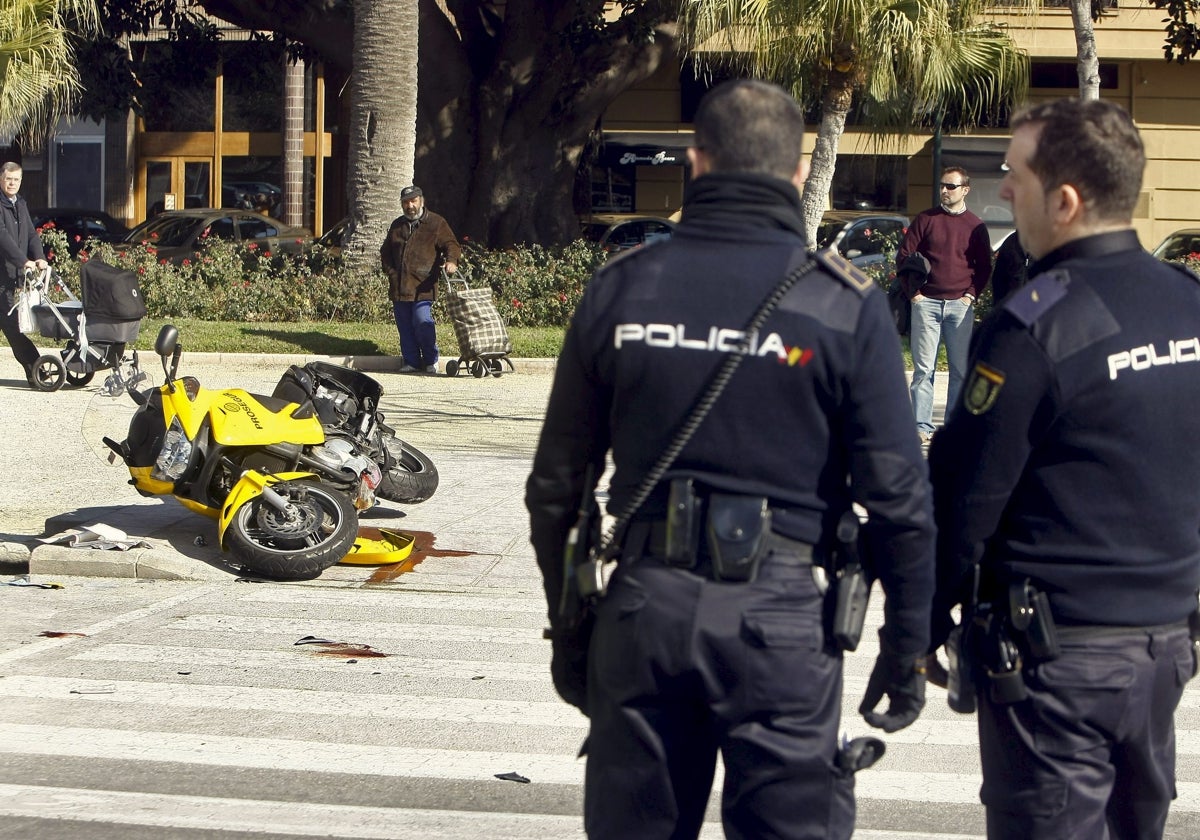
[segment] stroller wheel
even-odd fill
[[[82,387],[91,382],[95,374],[94,370],[83,372],[75,372],[68,368],[64,370],[65,384],[72,387]]]
[[[55,391],[62,387],[65,380],[65,368],[62,362],[58,357],[50,355],[43,355],[36,360],[33,367],[32,383],[36,390],[47,392]]]
[[[451,360],[446,362],[445,371],[447,376],[456,376],[459,370],[459,362],[456,360]]]

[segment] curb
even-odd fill
[[[404,362],[401,356],[336,356],[308,354],[232,353],[185,351],[185,356],[216,364],[237,363],[303,365],[313,361],[322,361],[351,368],[365,372],[398,373]],[[554,358],[511,358],[514,370],[504,367],[503,375],[527,373],[545,374],[554,372],[558,360]],[[444,363],[450,360],[451,356],[444,356],[440,362],[444,375]],[[423,376],[414,372],[413,376]],[[464,372],[459,375],[470,376]]]

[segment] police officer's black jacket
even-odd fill
[[[1159,262],[1141,249],[1135,232],[1127,230],[1077,239],[1049,254],[1029,269],[1032,281],[1012,295],[980,331],[961,404],[934,440],[930,457],[938,521],[939,590],[935,611],[935,644],[948,628],[947,607],[965,596],[962,573],[982,557],[986,597],[1003,596],[1006,585],[1027,578],[1049,595],[1054,620],[1061,624],[1152,626],[1182,620],[1195,608],[1200,576],[1200,309],[1200,283],[1182,269]]]
[[[887,591],[888,643],[902,654],[923,650],[933,580],[932,515],[926,470],[913,427],[898,339],[882,291],[841,261],[805,275],[772,315],[727,388],[667,476],[689,475],[716,489],[770,497],[778,533],[815,544],[827,541],[840,514],[856,499],[870,511],[876,571]],[[561,591],[561,549],[582,493],[585,465],[595,464],[599,475],[610,447],[614,464],[608,510],[617,514],[664,448],[760,303],[789,272],[807,260],[795,186],[764,176],[709,174],[689,184],[682,219],[671,240],[638,249],[610,261],[592,279],[567,332],[527,493],[533,542],[551,606]],[[661,485],[636,518],[663,518],[666,492]]]

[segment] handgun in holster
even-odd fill
[[[862,562],[859,546],[859,518],[852,509],[844,512],[837,524],[835,554],[836,562],[834,571],[835,601],[832,623],[832,636],[840,650],[854,652],[860,642],[866,618],[871,581]]]
[[[992,605],[980,605],[983,627],[983,638],[981,654],[988,679],[991,700],[997,704],[1006,705],[1022,701],[1028,696],[1022,671],[1024,664],[1020,651],[1010,632],[1010,622],[1003,609],[996,608]]]

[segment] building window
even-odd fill
[[[634,213],[635,185],[635,166],[594,166],[592,170],[591,189],[591,212],[596,213]]]
[[[1030,89],[1062,89],[1077,90],[1079,86],[1078,68],[1076,62],[1032,62],[1030,68]],[[1106,90],[1117,90],[1119,82],[1118,64],[1110,62],[1102,62],[1099,66],[1100,88]]]
[[[54,139],[51,163],[51,204],[58,207],[104,209],[104,146],[102,137],[73,137],[60,135]]]

